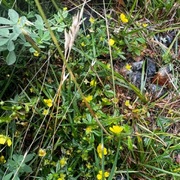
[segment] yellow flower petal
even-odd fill
[[[97,176],[97,180],[102,180],[102,175],[101,174],[97,174],[96,178]]]
[[[128,20],[123,12],[122,14],[121,12],[120,17],[121,21],[124,23],[128,23]]]
[[[145,23],[142,24],[143,27],[147,27],[149,25]]]
[[[90,126],[88,126],[85,131],[86,131],[86,135],[87,134],[91,133],[92,129],[92,127]]]
[[[3,145],[6,143],[6,137],[4,135],[0,135],[0,144],[4,144]]]
[[[42,114],[45,116],[46,115],[48,115],[49,111],[48,109],[44,109]]]
[[[40,53],[37,51],[35,51],[34,54],[35,57],[38,57]]]
[[[116,134],[120,134],[123,130],[124,128],[122,126],[114,125],[114,126],[109,128],[111,132],[115,133]]]
[[[129,107],[130,105],[131,107],[130,102],[129,100],[128,100],[125,101],[125,106]]]
[[[97,83],[94,79],[92,81],[91,79],[90,86],[95,87]]]
[[[92,95],[89,95],[85,97],[85,100],[89,103],[92,101],[93,97]],[[84,102],[84,101],[83,100],[83,102]]]
[[[44,99],[44,102],[48,107],[52,107],[53,103],[52,105],[52,100],[50,99]]]
[[[91,18],[90,16],[89,21],[92,25],[95,21],[96,20],[92,17]]]
[[[64,157],[60,159],[62,160],[59,161],[61,167],[64,167],[67,163],[67,159]]]
[[[129,71],[131,70],[132,66],[130,64],[126,64],[125,69]]]
[[[105,177],[109,177],[110,173],[109,172],[105,172],[104,175]]]
[[[97,151],[100,158],[102,158],[103,155],[107,155],[107,149],[100,143],[97,148]]]
[[[46,150],[42,149],[39,149],[38,154],[39,157],[44,157],[46,154]]]
[[[86,46],[84,42],[82,42],[81,45],[83,47],[85,47]]]
[[[7,162],[6,161],[4,156],[2,156],[4,155],[0,156],[0,164],[3,163]]]
[[[7,138],[7,145],[10,146],[12,145],[12,142],[10,138]]]
[[[109,46],[113,46],[115,42],[113,39],[109,39]]]

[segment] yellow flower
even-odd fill
[[[4,135],[0,135],[0,144],[4,144],[3,145],[6,143],[6,137]]]
[[[101,35],[100,40],[100,41],[104,41],[104,39]]]
[[[125,103],[125,107],[126,105],[129,109],[133,109],[132,105],[131,105],[129,100],[126,100]]]
[[[10,146],[12,145],[12,143],[11,139],[7,137],[7,145]]]
[[[109,46],[113,46],[115,42],[113,39],[109,39]]]
[[[56,180],[65,180],[66,175],[62,173],[60,173],[60,177]]]
[[[67,7],[65,7],[64,6],[63,11],[67,11]]]
[[[3,156],[4,155],[0,156],[0,165],[2,163],[6,163],[5,157]]]
[[[97,180],[101,180],[104,179],[103,176],[103,172],[104,171],[100,170],[97,175]],[[109,177],[109,172],[105,171],[107,172],[104,172],[104,176],[106,180],[106,177]]]
[[[103,155],[107,155],[107,149],[100,143],[97,148],[97,151],[100,158],[102,158]]]
[[[93,97],[92,95],[89,95],[85,97],[85,100],[89,103],[92,101]],[[84,101],[83,100],[83,102],[84,102]]]
[[[49,111],[48,109],[44,109],[42,114],[45,116],[46,115],[48,115]]]
[[[85,131],[86,131],[86,135],[87,134],[91,133],[92,129],[92,127],[90,126],[88,126]]]
[[[90,169],[94,166],[92,165],[88,162],[86,165],[87,168]]]
[[[92,25],[95,21],[96,20],[92,17],[91,18],[90,16],[89,21]]]
[[[124,13],[121,13],[120,16],[120,18],[123,23],[127,23],[128,21],[128,20]]]
[[[34,90],[31,86],[30,91],[32,94],[34,91]]]
[[[109,128],[111,132],[116,133],[114,134],[119,134],[123,131],[123,127],[122,126],[114,125],[114,126]]]
[[[111,69],[111,64],[107,63],[109,64],[106,64],[107,69]]]
[[[82,42],[81,45],[83,47],[85,47],[86,46],[84,42]]]
[[[141,25],[145,28],[149,25],[146,23],[144,23]]]
[[[67,159],[64,157],[60,159],[62,160],[59,161],[61,167],[64,167],[67,163]]]
[[[92,81],[91,79],[90,86],[94,87],[93,86],[95,87],[97,83],[94,79]]]
[[[129,71],[131,70],[132,66],[130,64],[126,64],[125,69]]]
[[[10,138],[6,136],[2,135],[0,135],[0,144],[4,144],[2,145],[7,144],[9,146],[11,146],[12,142]]]
[[[35,51],[34,54],[35,57],[38,57],[40,53],[37,51]]]
[[[52,105],[52,100],[50,99],[44,99],[44,102],[48,107],[52,107],[53,103]]]
[[[46,150],[42,149],[39,149],[38,154],[39,157],[44,157],[46,154]]]
[[[128,106],[126,107],[130,106],[130,101],[128,100],[125,101],[125,106]]]

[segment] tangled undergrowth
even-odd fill
[[[50,0],[40,4],[38,0],[29,0],[23,3],[2,1],[0,24],[0,49],[1,55],[0,90],[0,179],[6,180],[31,179],[58,180],[80,179],[84,180],[89,179],[114,179],[118,180],[127,179],[139,180],[148,179],[177,180],[180,176],[180,88],[179,79],[180,67],[179,63],[180,57],[179,23],[180,17],[180,5],[176,0],[126,1],[69,1],[58,2]]]

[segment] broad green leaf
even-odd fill
[[[28,165],[24,164],[23,171],[23,172],[30,173],[32,172],[32,168]]]
[[[9,39],[15,41],[21,33],[22,31],[16,26],[14,26],[13,29],[13,31],[10,36]]]
[[[16,60],[16,56],[14,51],[10,51],[6,58],[6,61],[8,65],[12,65]]]
[[[12,172],[4,176],[2,180],[10,180],[11,179],[14,172]]]
[[[8,44],[7,42],[7,48],[9,51],[13,51],[15,48],[14,42],[12,40],[9,40]]]
[[[43,35],[42,40],[46,41],[50,40],[51,37],[49,31],[45,31]]]
[[[9,9],[8,13],[8,17],[9,16],[11,21],[15,23],[17,23],[19,19],[19,15],[18,14],[15,10],[11,9]]]
[[[0,17],[0,24],[4,24],[9,25],[14,24],[14,22],[2,17]]]
[[[0,37],[0,46],[2,46],[6,44],[8,42],[9,38],[4,38]]]
[[[25,163],[31,161],[35,155],[35,153],[31,153],[33,154],[28,154],[25,159],[24,162]]]
[[[7,28],[1,28],[0,31],[0,36],[5,37],[9,37],[9,29]]]
[[[35,24],[36,28],[39,29],[43,30],[44,28],[44,24],[43,20],[41,16],[36,14],[37,15],[35,15],[37,19],[34,24]]]
[[[4,46],[0,46],[0,52],[7,50],[7,48],[5,44]]]

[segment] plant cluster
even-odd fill
[[[174,67],[173,74],[173,89],[168,90],[171,96],[152,101],[150,96],[145,89],[138,88],[116,69],[116,65],[124,66],[124,70],[127,75],[132,71],[132,60],[151,56],[156,59],[161,58],[161,64],[176,63],[177,59],[176,52],[179,43],[178,38],[178,32],[168,49],[168,53],[163,51],[163,45],[158,48],[152,46],[156,32],[152,32],[159,16],[163,24],[169,14],[174,13],[175,18],[172,30],[177,30],[176,18],[180,15],[175,13],[178,3],[173,4],[169,1],[156,4],[156,1],[148,1],[149,7],[145,5],[145,12],[138,11],[139,6],[142,6],[143,1],[128,1],[126,7],[124,1],[119,1],[121,6],[125,7],[126,11],[114,12],[105,10],[105,14],[100,16],[97,9],[90,8],[98,15],[86,14],[87,1],[78,6],[75,1],[77,12],[65,7],[60,7],[52,0],[54,6],[57,12],[52,13],[46,17],[41,5],[38,0],[28,2],[30,8],[38,8],[39,14],[33,11],[28,14],[21,14],[18,8],[10,8],[14,4],[2,2],[8,15],[0,18],[0,50],[1,54],[0,93],[0,179],[4,180],[35,179],[60,180],[71,179],[95,179],[99,180],[124,179],[176,179],[180,177],[179,161],[180,152],[178,122],[179,124],[179,102],[178,100],[180,87],[177,81],[179,76]],[[160,17],[160,11],[165,9],[169,12]],[[151,21],[146,18],[152,18],[152,12],[156,15]],[[142,76],[142,85],[144,80]],[[113,7],[113,4],[108,4]]]

